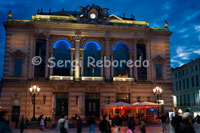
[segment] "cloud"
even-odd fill
[[[200,25],[194,25],[194,29],[199,32],[200,32]]]

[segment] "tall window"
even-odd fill
[[[182,89],[181,85],[181,81],[179,81],[179,90],[181,90]]]
[[[179,96],[175,96],[177,97],[177,105],[178,107],[180,102],[179,101]]]
[[[180,106],[182,106],[182,96],[180,96]]]
[[[194,77],[192,77],[192,87],[194,87]]]
[[[199,77],[200,76],[196,75],[196,86],[199,86]]]
[[[176,80],[176,91],[178,91],[178,82]]]
[[[195,106],[196,102],[195,93],[193,93],[193,103]]]
[[[17,77],[21,77],[22,75],[22,63],[23,63],[22,59],[15,59],[14,64],[14,76]]]
[[[53,75],[66,76],[70,76],[70,63],[69,63],[71,59],[70,50],[71,47],[68,41],[64,40],[60,40],[56,41],[53,47],[54,51],[53,55],[55,59],[54,62],[55,60],[56,65],[53,69]],[[61,63],[58,63],[59,62]],[[66,62],[68,63],[65,63]]]
[[[189,78],[186,79],[187,84],[187,88],[189,88]]]
[[[156,79],[159,79],[157,80],[162,79],[162,64],[156,64]]]
[[[183,89],[185,89],[185,79],[183,79],[182,83],[183,81]]]
[[[187,94],[187,104],[190,105],[190,94]]]
[[[34,76],[39,78],[44,77],[45,77],[45,64],[46,60],[45,62],[46,58],[46,40],[44,39],[37,39],[36,42],[35,52],[35,56],[40,56],[42,60],[42,63],[41,61],[40,65],[35,66],[34,72]]]
[[[91,41],[87,42],[84,46],[85,51],[84,52],[84,76],[100,76],[100,67],[95,66],[96,62],[99,60],[101,60],[100,52],[101,48],[99,44],[97,42],[93,41]],[[93,62],[93,61],[95,62],[91,65],[88,64],[88,62]]]
[[[146,45],[144,44],[137,44],[137,59],[138,61],[141,57],[142,61],[145,60],[146,60]],[[137,70],[138,79],[141,80],[147,80],[147,68],[143,66],[142,67],[138,67]]]
[[[186,105],[186,95],[184,95],[184,105]]]
[[[129,58],[129,49],[127,45],[124,43],[120,42],[114,45],[116,46],[113,47],[114,53],[113,59],[114,75],[116,77],[130,77],[128,76],[129,74],[129,69],[126,64]],[[118,66],[117,64],[118,61]],[[121,64],[119,63],[122,62]]]

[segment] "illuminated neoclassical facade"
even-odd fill
[[[156,102],[156,98],[153,93],[153,89],[157,86],[161,87],[163,91],[161,99],[164,103],[165,111],[172,111],[172,90],[171,77],[170,60],[169,37],[171,33],[168,28],[167,22],[164,23],[164,28],[154,28],[150,27],[148,22],[144,21],[137,21],[132,15],[131,18],[119,17],[113,14],[108,14],[108,9],[93,5],[92,6],[80,7],[80,12],[72,12],[63,10],[59,12],[43,12],[42,9],[35,15],[32,16],[32,20],[20,20],[12,18],[12,11],[9,12],[7,21],[4,24],[6,31],[6,41],[4,65],[4,72],[2,82],[2,94],[0,100],[0,106],[8,111],[13,115],[25,114],[30,119],[33,114],[33,105],[29,90],[32,85],[36,85],[40,87],[39,95],[36,96],[36,117],[42,113],[46,116],[54,117],[66,112],[70,117],[75,114],[79,114],[84,117],[93,113],[98,117],[104,113],[104,106],[108,103],[119,101],[131,103],[146,101]],[[104,62],[104,58],[111,61],[118,60],[130,60],[135,61],[139,59],[149,61],[149,67],[128,67],[124,64],[114,67],[104,67],[88,66],[88,57],[93,57],[95,62],[100,61]],[[76,61],[79,63],[73,67],[69,64],[60,67],[58,63],[53,67],[48,67],[49,62],[49,58],[56,62],[60,60]],[[33,65],[35,56],[40,56],[42,60],[41,65]]]

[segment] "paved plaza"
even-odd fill
[[[147,125],[146,129],[147,133],[162,133],[161,125],[158,121],[157,123],[151,123]],[[42,133],[42,131],[41,131],[37,129],[26,129],[25,128],[24,133]],[[171,125],[167,125],[167,132],[165,133],[174,133],[173,127]],[[48,129],[44,131],[43,132],[46,133],[57,133],[56,129]],[[197,124],[194,125],[196,133],[200,133],[200,124],[197,125]],[[89,131],[89,127],[85,127],[85,129],[84,127],[82,133],[88,133]],[[121,133],[126,133],[127,129],[127,127],[122,127],[121,129]],[[70,128],[70,133],[76,133],[76,129],[74,128]],[[13,133],[20,133],[19,130],[20,129],[13,129]],[[137,125],[136,128],[135,133],[140,133],[139,128]],[[97,126],[95,130],[96,132],[94,133],[100,133],[99,129],[98,128]],[[114,133],[114,128],[112,128],[112,133]]]

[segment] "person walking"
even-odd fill
[[[114,120],[115,132],[116,133],[120,133],[120,127],[122,124],[122,120],[117,112]]]
[[[103,118],[102,122],[101,120],[99,126],[99,131],[100,129],[101,133],[111,133],[111,127],[109,121],[106,120],[107,115],[104,115]]]
[[[94,115],[92,115],[89,120],[89,126],[90,124],[89,133],[91,133],[91,131],[94,133],[95,133],[95,124],[96,124]]]
[[[80,116],[77,116],[77,133],[82,133],[82,120]]]
[[[68,124],[68,120],[66,115],[64,114],[62,114],[60,119],[58,120],[57,129],[58,133],[69,133],[68,130],[68,126],[69,128]]]
[[[25,125],[25,119],[24,115],[22,115],[19,120],[19,123],[20,133],[23,133]]]
[[[161,114],[161,119],[162,129],[163,133],[165,131],[167,131],[166,125],[167,117],[164,113],[162,116]]]
[[[44,130],[45,122],[43,117],[42,115],[40,122],[40,128],[43,132]]]
[[[146,133],[146,128],[145,121],[142,120],[141,122],[141,126],[140,124],[139,126],[141,133]]]
[[[0,114],[0,133],[12,133],[11,129],[8,124],[9,118],[8,112],[6,111],[1,111]]]
[[[134,119],[131,113],[129,113],[127,123],[128,127],[128,131],[126,132],[134,133],[135,125]]]
[[[171,125],[173,126],[175,133],[179,133],[180,128],[182,123],[182,117],[178,115],[180,114],[176,113],[174,117],[172,119]]]
[[[192,126],[193,122],[193,119],[192,114],[188,113],[190,112],[187,112],[183,113],[182,117],[183,123],[180,129],[180,133],[195,133],[194,127]]]

